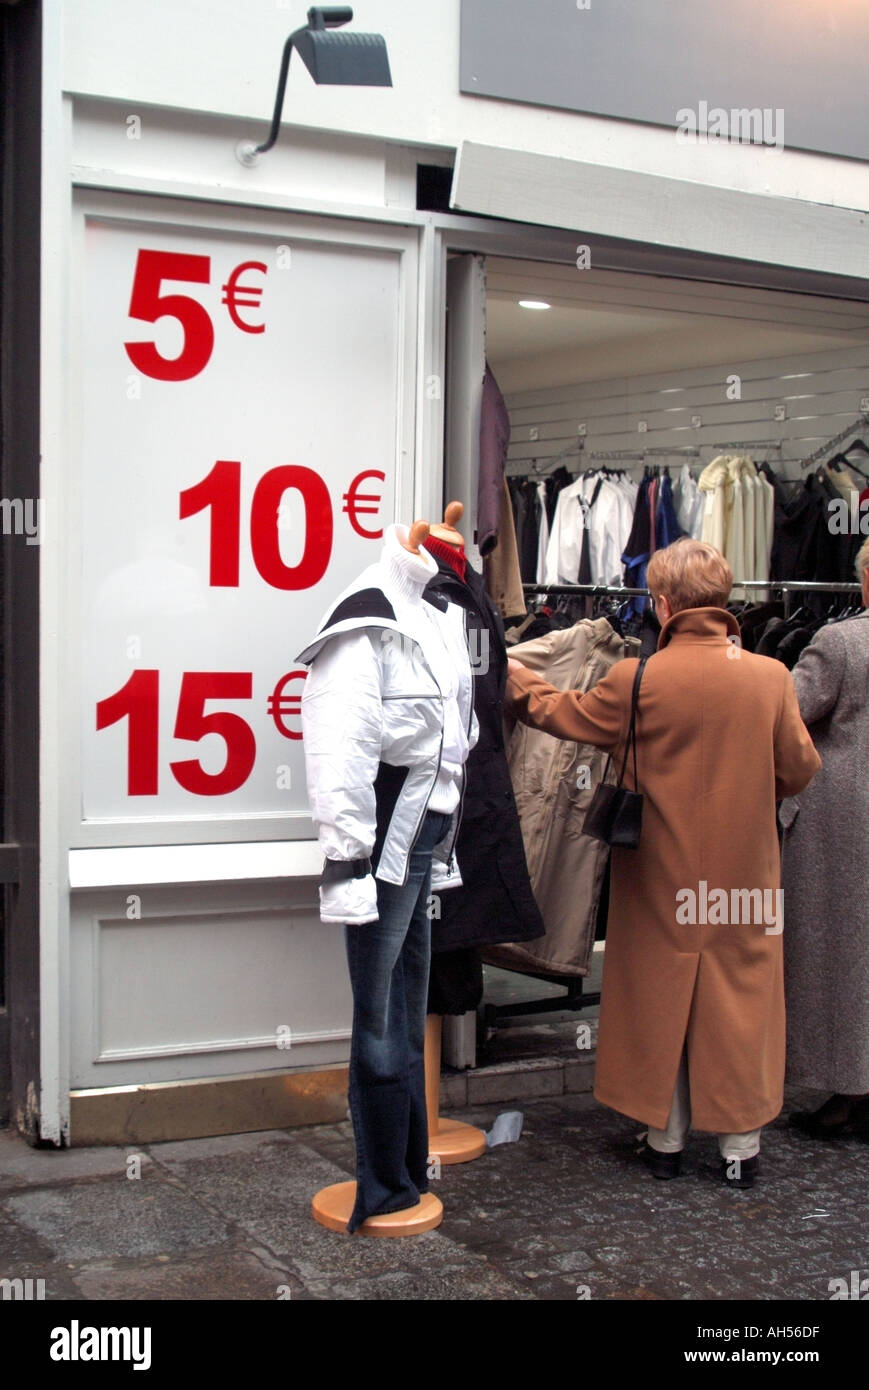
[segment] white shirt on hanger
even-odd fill
[[[623,567],[621,557],[630,534],[638,488],[624,476],[608,476],[598,470],[579,478],[560,492],[547,547],[543,583],[576,583],[578,578],[584,534],[588,529],[589,563],[592,582],[596,584],[617,585],[621,583]],[[597,495],[593,508],[589,508],[596,491]]]

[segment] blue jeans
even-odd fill
[[[410,857],[407,883],[400,887],[377,880],[378,920],[373,923],[345,926],[345,939],[354,1006],[349,1076],[349,1100],[356,1145],[357,1200],[347,1229],[352,1233],[367,1217],[414,1207],[428,1188],[428,1130],[425,1094],[424,1045],[430,952],[430,918],[427,912],[433,847],[445,835],[451,817],[428,811]]]

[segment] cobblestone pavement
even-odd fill
[[[260,1300],[281,1297],[302,1300],[829,1300],[831,1279],[869,1276],[869,1145],[852,1138],[819,1144],[789,1129],[784,1116],[765,1131],[759,1182],[752,1191],[728,1191],[717,1181],[717,1148],[711,1135],[692,1135],[680,1179],[658,1182],[642,1167],[635,1153],[640,1126],[600,1106],[586,1093],[524,1102],[525,1129],[518,1143],[498,1146],[473,1163],[445,1168],[433,1185],[446,1210],[438,1230],[407,1240],[374,1240],[329,1233],[310,1219],[310,1197],[319,1187],[352,1176],[353,1142],[349,1124],[149,1145],[137,1151],[114,1147],[35,1152],[10,1132],[0,1132],[0,1278],[43,1278],[46,1300]],[[503,1104],[461,1114],[487,1130]],[[141,1177],[127,1177],[130,1154],[141,1153]],[[810,1098],[793,1093],[786,1110]]]

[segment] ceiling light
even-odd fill
[[[518,301],[519,306],[527,309],[540,310],[550,309],[551,305],[547,302],[540,300],[529,300]]]

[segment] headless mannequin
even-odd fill
[[[423,1194],[416,1205],[383,1215],[371,1216],[357,1228],[356,1234],[385,1237],[420,1234],[435,1228],[443,1220],[443,1207],[441,1202],[432,1192]],[[357,1185],[355,1181],[346,1181],[321,1189],[312,1200],[312,1215],[317,1222],[331,1230],[346,1232],[355,1205]],[[424,521],[416,521],[410,528],[404,548],[412,554],[420,555],[420,547],[429,534],[429,524]]]

